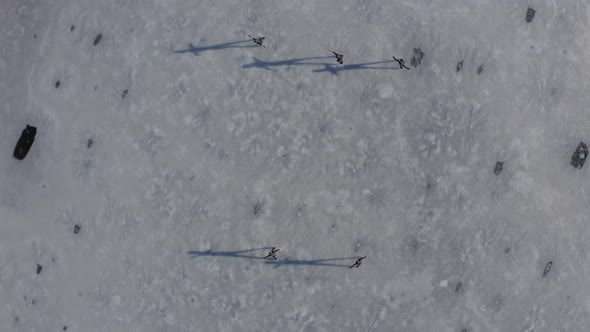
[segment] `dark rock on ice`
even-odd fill
[[[535,15],[536,11],[533,9],[529,7],[528,7],[525,20],[526,20],[527,23],[531,23]]]
[[[553,261],[550,261],[545,265],[544,270],[542,276],[543,278],[546,277],[549,272],[551,268],[553,263],[551,262]]]
[[[39,274],[40,274],[42,270],[42,266],[39,264],[37,264],[37,266],[36,273]]]
[[[36,127],[31,126],[27,124],[25,129],[23,130],[19,139],[15,147],[13,154],[14,158],[21,160],[25,158],[29,151],[34,141],[37,132]]]
[[[98,45],[98,44],[101,40],[102,39],[102,35],[103,34],[99,33],[94,40],[93,44],[94,46]]]
[[[425,54],[420,48],[414,48],[414,54],[410,62],[413,67],[417,67],[421,62]]]
[[[253,209],[253,215],[256,216],[260,213],[263,207],[264,203],[262,202],[256,202]]]
[[[462,60],[458,62],[456,68],[456,72],[459,72],[462,68],[464,61]]]
[[[77,224],[74,226],[74,233],[77,234],[80,232],[81,228],[81,226]]]
[[[503,168],[503,166],[504,162],[497,161],[494,168],[493,172],[496,176],[500,174],[502,172]]]
[[[580,169],[582,168],[588,155],[588,150],[587,146],[584,142],[580,142],[578,146],[573,154],[570,162],[573,167]]]
[[[484,66],[483,64],[479,66],[477,70],[477,74],[480,75],[481,75],[481,74],[484,70]]]

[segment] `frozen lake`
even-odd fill
[[[569,164],[579,142],[590,143],[590,27],[590,4],[582,0],[439,0],[250,1],[125,0],[4,0],[0,6],[0,259],[0,331],[466,331],[590,331],[589,164],[579,170]],[[37,127],[35,142],[24,161],[11,158],[16,142],[27,124]],[[278,247],[277,260],[262,259],[272,247]],[[392,57],[403,58],[410,70],[401,69]],[[343,54],[344,65],[338,64],[330,49]],[[248,35],[266,37],[261,48]],[[349,268],[357,258],[367,256],[359,268]]]

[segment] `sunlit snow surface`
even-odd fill
[[[331,1],[140,0],[3,0],[0,8],[0,331],[123,331],[564,331],[590,331],[589,166],[577,170],[568,163],[579,141],[590,142],[590,87],[589,4],[582,0],[481,0]],[[37,126],[37,137],[25,161],[12,158],[14,146],[26,124]],[[277,261],[260,260],[273,245],[280,248]],[[247,35],[266,36],[265,48],[254,45]],[[345,66],[338,66],[328,47],[344,54]],[[400,70],[391,56],[403,57],[412,70]],[[368,256],[359,269],[348,269],[358,256]],[[531,24],[525,21],[528,6],[537,12]],[[505,162],[501,174],[493,175],[496,161]],[[425,56],[411,65],[415,47]]]

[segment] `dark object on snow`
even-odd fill
[[[74,226],[74,234],[78,234],[80,232],[81,228],[81,226],[77,224]]]
[[[39,274],[40,274],[42,270],[42,266],[39,264],[37,264],[37,266],[36,273]]]
[[[75,29],[75,25],[73,25],[70,27],[70,31],[73,31]]]
[[[359,268],[361,266],[362,262],[362,260],[366,258],[368,256],[363,256],[365,257],[359,257],[353,265],[348,268],[350,269],[355,268]]]
[[[458,62],[456,68],[456,72],[459,72],[462,68],[464,61],[465,60],[462,60]]]
[[[87,142],[87,149],[90,149],[92,147],[93,143],[93,139],[91,138],[89,138]]]
[[[256,202],[253,209],[253,215],[256,216],[260,213],[264,204],[263,202]]]
[[[328,48],[334,55],[336,57],[336,61],[340,64],[342,65],[345,64],[343,60],[343,54],[340,54],[331,49]]]
[[[13,157],[19,160],[23,160],[28,153],[34,141],[37,132],[36,127],[31,126],[27,124],[25,129],[23,130],[14,150]]]
[[[571,161],[571,165],[576,168],[581,169],[583,166],[588,155],[588,150],[587,146],[584,142],[580,142],[580,143],[572,156]]]
[[[477,70],[477,74],[480,75],[484,70],[484,66],[483,64],[479,66]]]
[[[544,270],[543,271],[542,277],[544,278],[549,272],[552,266],[552,261],[549,261],[545,266]]]
[[[490,50],[487,56],[482,64],[478,67],[477,72],[478,75],[482,75],[481,74],[484,70],[487,63],[491,55],[492,50],[490,47]]]
[[[504,162],[497,161],[494,168],[493,172],[496,176],[500,174],[502,172],[503,168],[503,166]]]
[[[59,79],[57,82],[56,80],[55,87],[55,88],[59,88],[60,84],[60,83]]]
[[[460,282],[458,282],[455,288],[455,292],[457,292],[461,289],[462,285],[462,284],[461,280]]]
[[[405,67],[405,63],[403,59],[402,58],[398,59],[394,56],[393,55],[393,59],[399,64],[399,68],[401,69],[405,69],[410,70],[410,68],[406,66]]]
[[[276,247],[272,247],[272,248],[267,256],[263,257],[263,259],[272,258],[273,260],[277,260],[276,253],[281,250],[280,249],[276,249]]]
[[[99,33],[94,40],[93,44],[94,46],[98,45],[98,44],[101,40],[102,39],[102,35],[103,34]]]
[[[528,7],[525,20],[526,20],[527,23],[531,23],[535,15],[535,10],[529,7]]]
[[[420,48],[413,48],[414,54],[411,60],[411,64],[413,67],[417,67],[421,62],[425,54],[424,53]]]
[[[128,93],[128,89],[125,89],[122,94],[122,99],[124,99]]]
[[[253,38],[254,43],[257,45],[264,47],[267,47],[263,45],[263,43],[265,39],[265,37],[255,37],[257,38],[250,36],[252,35],[248,35],[252,40]]]

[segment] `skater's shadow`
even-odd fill
[[[260,68],[273,71],[272,67],[281,66],[319,66],[327,64],[324,62],[307,62],[313,60],[317,60],[333,58],[332,56],[322,56],[320,57],[314,57],[298,58],[276,61],[265,61],[254,57],[254,62],[242,65],[241,68]]]
[[[332,258],[327,259],[307,260],[296,260],[288,258],[276,260],[264,260],[264,264],[273,265],[273,268],[277,268],[284,265],[297,265],[299,266],[304,265],[313,266],[334,267],[349,268],[354,261],[360,257],[356,256],[354,257]],[[262,247],[258,248],[235,251],[215,251],[211,250],[203,251],[190,251],[186,252],[193,258],[196,258],[206,256],[215,256],[250,259],[258,259],[263,260],[266,255],[271,248],[272,247]],[[350,261],[350,264],[337,264],[336,261],[343,261],[345,260]],[[260,252],[260,254],[255,256],[247,253]]]
[[[399,66],[394,67],[372,66],[375,65],[396,62],[395,60],[389,60],[385,61],[382,61],[366,63],[352,64],[339,65],[331,64],[323,64],[326,68],[311,70],[315,73],[328,72],[334,75],[338,75],[340,71],[355,70],[367,69],[380,70],[400,70]]]
[[[354,257],[332,258],[328,259],[306,260],[295,260],[288,258],[276,260],[269,260],[265,261],[265,264],[274,265],[273,268],[277,268],[283,265],[302,265],[315,266],[334,267],[349,268],[352,264],[336,264],[331,262],[346,260],[350,261],[354,263],[352,260],[358,259],[360,257]]]
[[[265,252],[271,250],[271,247],[260,247],[262,248],[257,248],[245,250],[233,251],[214,251],[210,250],[204,251],[190,251],[186,252],[192,257],[190,258],[195,258],[203,256],[217,256],[238,258],[255,259],[262,259],[266,255]],[[250,253],[257,251],[261,251],[260,255],[256,256],[245,254],[243,253]]]
[[[200,52],[212,50],[218,50],[230,48],[245,48],[260,47],[256,45],[239,45],[248,42],[253,42],[249,39],[247,40],[242,40],[238,41],[219,44],[206,46],[195,46],[191,43],[188,44],[188,48],[181,50],[175,50],[174,53],[179,54],[188,53],[192,53],[198,57]]]

